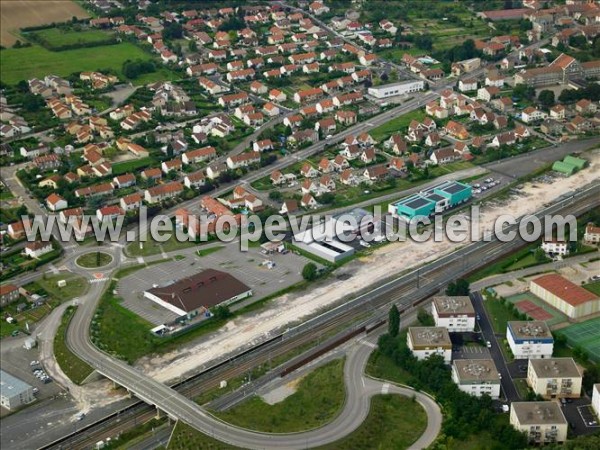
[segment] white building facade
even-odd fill
[[[507,331],[507,340],[515,359],[542,359],[552,357],[553,351],[553,338],[548,327],[545,322],[537,321],[526,322],[516,321],[508,322]]]

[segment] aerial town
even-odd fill
[[[3,450],[60,449],[374,449],[489,450],[600,449],[600,1],[594,0],[220,0],[16,0],[0,4],[0,445]]]

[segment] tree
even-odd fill
[[[470,286],[469,282],[464,279],[459,279],[454,282],[451,282],[448,286],[446,290],[446,295],[451,296],[466,296],[470,294]]]
[[[391,336],[395,337],[398,335],[400,326],[400,314],[398,308],[394,303],[390,309],[389,313],[388,322],[388,332]]]
[[[304,267],[302,271],[302,275],[305,280],[308,281],[312,281],[316,279],[318,275],[317,267],[315,263],[309,262]]]
[[[197,42],[194,40],[190,40],[188,44],[188,50],[191,52],[197,52],[198,50]]]
[[[554,105],[555,103],[555,95],[553,91],[551,90],[542,90],[538,96],[538,100],[544,107],[548,108]]]
[[[281,201],[283,196],[281,192],[277,190],[273,191],[272,190],[269,194],[269,199],[270,199],[274,201]]]
[[[232,314],[228,306],[217,306],[211,309],[211,313],[212,313],[214,318],[218,320],[223,320],[227,319],[232,316]]]
[[[162,33],[163,39],[167,40],[176,39],[181,39],[183,36],[183,30],[182,25],[177,22],[171,22],[164,28]]]
[[[539,248],[537,249],[536,249],[534,253],[534,257],[537,262],[545,262],[547,259],[547,257],[543,249]]]

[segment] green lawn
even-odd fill
[[[366,369],[366,374],[375,378],[384,379],[399,384],[409,385],[411,375],[398,366],[390,357],[379,352],[379,350],[375,350],[370,355]]]
[[[278,433],[295,432],[317,428],[329,422],[339,413],[343,406],[345,397],[345,391],[343,377],[344,359],[337,359],[315,370],[302,379],[298,385],[296,392],[280,402],[270,406],[260,398],[255,396],[241,404],[225,412],[217,413],[218,417],[227,422],[243,427],[258,431]]]
[[[152,157],[144,157],[146,158],[134,159],[117,163],[112,166],[113,175],[120,175],[126,173],[130,173],[142,168],[152,165],[156,163],[156,159]]]
[[[113,285],[112,284],[102,297],[101,302],[91,326],[91,334],[92,342],[99,348],[132,364],[140,357],[154,351],[160,339],[151,333],[152,324],[121,305],[119,299],[112,294]]]
[[[216,245],[218,246],[208,247],[210,248],[201,249],[196,252],[199,257],[201,257],[209,255],[218,251],[224,248],[226,248],[222,245]]]
[[[65,338],[65,334],[72,318],[76,311],[76,307],[68,307],[65,312],[61,320],[61,323],[55,335],[53,344],[55,356],[58,363],[63,372],[76,384],[80,384],[93,372],[93,368],[73,354],[66,344]]]
[[[40,46],[36,45],[26,48],[2,50],[0,54],[2,61],[0,68],[0,77],[5,84],[15,84],[22,80],[26,80],[35,77],[42,78],[49,74],[55,74],[61,76],[67,76],[75,72],[100,70],[105,69],[112,69],[116,71],[120,78],[124,78],[121,71],[123,63],[127,60],[133,60],[137,59],[146,60],[153,59],[150,55],[132,43],[125,42],[115,45],[101,46],[56,52],[52,52]]]
[[[45,46],[50,47],[59,47],[68,45],[97,43],[107,41],[111,39],[114,35],[114,33],[98,30],[84,30],[80,31],[70,30],[65,30],[57,28],[49,28],[47,29],[41,30],[25,34],[24,37],[34,35],[46,42]]]
[[[239,448],[221,442],[198,431],[183,422],[178,421],[174,429],[168,444],[167,450],[188,450],[192,449],[213,450],[237,450]]]
[[[358,429],[342,440],[319,448],[323,450],[331,450],[380,449],[404,449],[410,447],[423,433],[427,425],[427,416],[420,404],[410,398],[396,395],[378,395],[372,398],[370,411],[366,419]]]
[[[600,296],[600,281],[596,281],[584,285],[583,287],[589,291],[597,295],[598,296]]]
[[[89,286],[88,282],[84,277],[71,273],[61,273],[63,274],[51,275],[45,275],[41,278],[25,286],[25,288],[31,292],[37,292],[44,291],[54,300],[66,301],[84,295],[87,291]],[[56,284],[61,280],[66,280],[66,286],[61,288]]]
[[[513,314],[511,310],[499,300],[489,298],[483,301],[484,306],[495,331],[498,333],[505,333],[507,328],[507,322],[510,321],[522,320]]]
[[[513,379],[515,387],[521,399],[522,400],[526,400],[529,392],[529,387],[526,379]]]
[[[146,242],[142,242],[144,247],[140,248],[140,242],[138,241],[130,243],[126,248],[126,253],[132,257],[138,257],[140,256],[145,257],[162,253],[163,252],[168,253],[174,251],[181,250],[198,245],[195,241],[178,241],[174,233],[167,241],[160,243],[150,238]]]
[[[87,268],[97,268],[105,266],[113,260],[112,256],[106,253],[99,251],[87,253],[77,258],[76,262],[79,266]]]
[[[412,120],[422,121],[426,116],[425,110],[419,109],[406,114],[399,116],[372,130],[370,134],[376,141],[380,142],[388,138],[393,134],[399,132],[404,134],[406,131],[408,126]]]

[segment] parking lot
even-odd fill
[[[502,175],[498,175],[486,178],[482,180],[478,180],[470,184],[473,188],[472,192],[474,197],[480,197],[486,195],[490,195],[506,186],[510,182],[509,178]]]
[[[143,297],[143,292],[155,285],[163,286],[179,279],[193,275],[205,269],[211,268],[229,273],[252,288],[253,296],[235,305],[232,309],[244,306],[298,282],[302,279],[301,272],[308,259],[290,252],[284,255],[277,253],[268,256],[260,252],[260,248],[251,248],[246,252],[240,252],[238,242],[227,244],[218,244],[224,247],[214,253],[198,256],[194,247],[180,252],[184,258],[177,261],[170,260],[138,271],[120,281],[118,286],[119,294],[123,299],[123,305],[154,325],[159,325],[173,321],[178,316]],[[273,261],[272,269],[267,267],[267,261]]]
[[[61,392],[61,388],[55,383],[51,381],[45,382],[34,374],[34,369],[39,370],[44,368],[39,365],[31,365],[31,361],[39,361],[39,352],[37,348],[30,350],[26,350],[21,347],[2,348],[2,369],[17,378],[37,389],[36,396],[37,400],[53,397]],[[3,408],[1,410],[3,416],[9,412]]]

